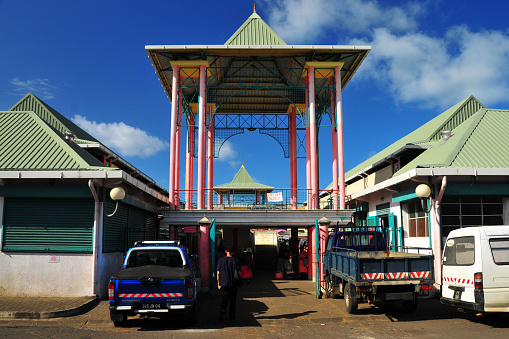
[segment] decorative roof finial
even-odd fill
[[[254,1],[254,13],[256,13],[256,1]]]

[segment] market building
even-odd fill
[[[215,234],[215,228],[293,228],[309,228],[311,272],[316,280],[316,246],[315,233],[319,227],[319,241],[323,252],[330,225],[345,224],[351,220],[352,211],[345,206],[344,173],[342,92],[369,53],[370,46],[300,45],[287,45],[258,15],[255,8],[253,13],[223,45],[148,45],[145,49],[160,81],[171,103],[169,210],[164,213],[163,222],[172,227],[185,227],[199,223],[199,249],[201,282],[206,291],[209,285],[208,276],[213,273],[214,263],[209,261],[210,233]],[[245,210],[216,209],[222,203],[214,187],[214,161],[225,141],[246,130],[266,134],[279,142],[289,161],[290,188],[279,190],[287,204],[285,209]],[[318,132],[329,130],[333,147],[332,179],[336,177],[331,188],[332,202],[328,210],[321,209],[319,203],[320,185]],[[297,187],[297,157],[306,158],[306,187]],[[181,173],[180,152],[186,153],[185,176],[185,187],[179,187]],[[194,158],[197,158],[197,173],[194,172]],[[318,221],[323,218],[324,222],[318,226]],[[298,209],[305,204],[306,209]]]
[[[111,150],[30,92],[8,111],[0,111],[0,218],[2,225],[0,232],[0,287],[0,295],[11,296],[63,297],[84,296],[107,296],[107,281],[121,266],[125,251],[138,239],[154,240],[158,238],[160,208],[168,204],[168,192]],[[121,200],[114,201],[109,197],[112,189],[126,194]]]
[[[464,227],[509,224],[509,218],[509,111],[486,107],[474,97],[470,96],[347,172],[345,176],[347,206],[356,210],[354,214],[356,225],[384,225],[391,249],[400,251],[403,247],[432,247],[435,258],[435,277],[437,285],[441,283],[441,255],[445,239],[451,230]],[[423,195],[415,188],[424,183],[430,190],[425,189]],[[328,194],[324,194],[321,200],[326,200]]]

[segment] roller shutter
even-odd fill
[[[93,242],[94,210],[94,199],[82,198],[9,198],[5,198],[2,251],[54,252],[92,252]]]

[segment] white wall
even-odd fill
[[[0,296],[27,296],[50,297],[70,297],[93,296],[93,254],[22,253],[4,252],[0,252],[0,265],[1,269],[0,280]]]

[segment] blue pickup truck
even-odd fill
[[[143,314],[149,316],[161,316],[176,312],[188,312],[188,320],[193,321],[197,291],[194,266],[185,248],[175,241],[144,241],[135,243],[134,247],[128,250],[121,270],[110,279],[108,288],[110,316],[115,326],[125,326],[128,316]]]
[[[387,247],[383,229],[377,226],[366,228],[361,227],[343,228],[338,228],[328,236],[324,257],[325,293],[326,297],[344,296],[347,312],[352,314],[357,313],[359,302],[368,302],[372,304],[387,302],[401,302],[406,312],[414,312],[417,306],[418,295],[429,295],[429,290],[433,288],[433,256],[430,249],[402,248],[402,252],[390,251]]]

